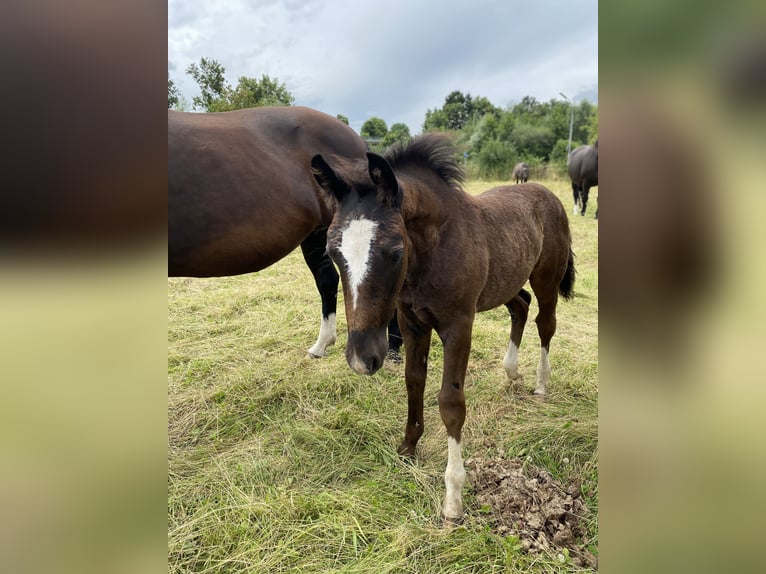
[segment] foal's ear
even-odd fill
[[[371,152],[367,152],[369,176],[378,189],[378,196],[382,201],[391,206],[397,208],[401,205],[401,193],[399,189],[398,182],[392,169],[386,159],[379,155]]]
[[[311,161],[311,167],[312,173],[319,186],[329,194],[341,200],[349,187],[343,181],[339,179],[333,170],[320,154],[316,154]]]

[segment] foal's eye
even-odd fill
[[[397,248],[399,249],[395,249],[390,252],[390,258],[394,263],[398,263],[402,258],[404,252],[404,248]]]

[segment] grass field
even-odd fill
[[[446,436],[435,399],[441,382],[442,350],[436,336],[432,345],[426,391],[425,430],[415,464],[404,463],[395,455],[407,418],[403,366],[388,364],[371,378],[354,374],[342,355],[346,337],[342,296],[339,292],[338,341],[321,361],[305,357],[316,338],[320,315],[319,297],[299,251],[258,274],[215,279],[168,279],[168,572],[366,572],[438,573],[455,572],[571,572],[582,570],[563,556],[524,553],[514,539],[494,534],[472,494],[469,480],[465,487],[466,520],[462,526],[443,530],[438,519],[444,491],[443,475],[447,457]],[[551,472],[560,481],[579,479],[591,513],[587,527],[590,540],[597,540],[598,256],[598,224],[593,219],[595,193],[585,217],[573,216],[568,180],[542,182],[560,196],[570,217],[577,274],[574,300],[559,302],[557,331],[551,345],[552,374],[549,397],[543,402],[531,398],[539,352],[534,300],[518,360],[527,391],[509,390],[502,364],[510,328],[508,313],[503,307],[477,316],[466,382],[467,419],[464,429],[463,456],[482,455],[520,457]],[[501,182],[470,182],[465,189],[476,194]]]

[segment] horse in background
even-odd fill
[[[534,183],[496,187],[475,197],[460,188],[464,175],[447,140],[438,134],[427,134],[387,152],[387,158],[368,152],[366,160],[345,161],[315,156],[311,163],[315,179],[336,205],[335,216],[328,230],[328,252],[341,271],[348,327],[347,360],[354,372],[371,375],[381,367],[386,348],[385,330],[389,319],[396,309],[405,345],[405,374],[408,402],[405,436],[397,452],[411,457],[423,432],[424,393],[432,334],[435,330],[444,347],[444,365],[438,401],[441,417],[447,430],[448,460],[445,476],[446,494],[441,512],[446,522],[459,522],[463,516],[462,492],[465,476],[461,452],[461,434],[466,414],[464,384],[471,346],[472,328],[475,314],[504,304],[511,313],[511,338],[503,363],[508,380],[518,378],[518,352],[531,298],[523,287],[528,280],[540,306],[536,320],[541,346],[535,394],[546,395],[551,372],[548,349],[556,327],[556,308],[559,295],[571,298],[575,276],[568,219],[563,205],[549,189]]]
[[[310,172],[311,157],[319,152],[333,158],[364,159],[368,146],[351,128],[332,116],[304,107],[263,107],[220,113],[187,113],[168,110],[168,276],[217,277],[256,272],[285,257],[299,245],[321,296],[321,320],[318,338],[308,352],[313,357],[322,357],[336,340],[336,318],[338,274],[326,252],[326,230],[332,218],[332,206],[323,197]]]
[[[584,216],[587,204],[589,191],[591,187],[598,186],[598,139],[591,145],[586,145],[580,146],[571,152],[568,167],[568,173],[571,180],[574,199],[574,204],[573,213],[576,215],[580,210],[580,215]],[[598,219],[598,208],[594,217]]]
[[[512,174],[511,179],[514,179],[516,184],[523,183],[527,183],[529,176],[529,165],[525,162],[520,162],[515,165]]]

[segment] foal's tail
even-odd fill
[[[570,244],[567,266],[564,276],[559,286],[559,292],[564,299],[569,301],[573,296],[573,289],[575,281],[576,271],[574,265],[574,255]]]

